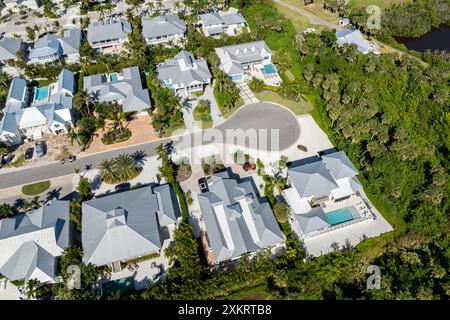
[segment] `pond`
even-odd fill
[[[450,28],[446,26],[441,27],[433,30],[426,34],[421,37],[416,38],[398,37],[396,39],[398,42],[403,44],[409,49],[423,52],[429,49],[433,51],[435,50],[450,51]]]

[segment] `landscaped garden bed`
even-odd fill
[[[131,131],[127,128],[123,128],[125,129],[119,130],[117,129],[109,131],[102,136],[101,140],[103,144],[108,145],[122,142],[128,140],[132,135]]]

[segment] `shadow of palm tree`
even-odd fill
[[[22,209],[24,207],[25,203],[25,199],[21,198],[19,198],[14,201],[13,206],[17,209]]]
[[[57,188],[59,189],[54,189],[48,192],[46,197],[46,201],[49,201],[55,198],[58,199],[59,199],[62,188]]]
[[[170,155],[172,153],[173,149],[173,140],[170,140],[170,141],[164,144],[164,149],[166,152],[166,153]]]
[[[136,164],[137,165],[142,168],[147,160],[146,157],[147,157],[147,153],[145,151],[141,150],[138,150],[132,154],[132,157]]]

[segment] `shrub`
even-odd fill
[[[265,87],[265,84],[263,80],[258,79],[254,77],[248,82],[248,84],[249,88],[254,92],[258,93],[259,92],[263,91]]]
[[[127,128],[124,129],[120,130],[116,129],[112,130],[103,135],[101,139],[102,143],[106,145],[113,144],[121,142],[128,140],[131,136],[132,135],[131,131]]]

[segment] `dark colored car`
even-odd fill
[[[37,141],[35,145],[36,150],[36,155],[39,157],[41,157],[45,155],[46,153],[46,146],[44,141]]]
[[[24,156],[26,160],[29,160],[33,158],[34,150],[35,149],[31,147],[31,148],[26,149],[25,154]]]
[[[10,154],[4,154],[1,158],[1,164],[3,165],[8,163],[11,162],[12,158],[12,155]]]
[[[76,156],[72,155],[70,155],[70,156],[61,160],[60,163],[63,164],[72,162],[76,160]]]
[[[256,167],[255,163],[249,162],[245,162],[243,165],[243,167],[244,171],[248,171],[255,170],[256,168]]]
[[[209,191],[208,185],[207,181],[205,177],[203,177],[199,179],[198,182],[200,189],[201,192],[204,193]]]
[[[124,182],[126,183],[122,183],[116,186],[115,185],[115,190],[116,192],[125,191],[130,189],[131,185],[129,182]]]

